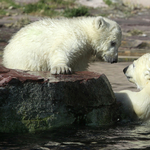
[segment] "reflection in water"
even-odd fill
[[[100,149],[107,150],[118,149],[122,150],[131,149],[149,149],[150,147],[150,126],[147,122],[147,124],[135,125],[121,125],[113,127],[91,128],[85,127],[87,128],[77,127],[68,127],[53,129],[52,131],[42,132],[34,134],[22,135],[15,135],[9,136],[5,134],[1,134],[0,137],[0,149],[20,149],[33,149],[38,150],[47,149],[54,150],[52,149],[63,150],[84,150],[82,149],[91,150],[95,150]]]

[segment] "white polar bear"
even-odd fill
[[[141,90],[138,92],[133,92],[128,90],[124,90],[119,92],[116,92],[115,95],[117,99],[117,101],[121,102],[124,110],[133,120],[138,119],[145,121],[149,119],[150,119],[150,53],[148,53],[144,55],[123,70],[128,80],[133,83],[136,84],[137,88]]]
[[[4,49],[3,62],[4,66],[8,68],[35,71],[51,71],[52,74],[69,73],[73,71],[78,71],[85,70],[88,66],[89,58],[93,55],[97,54],[98,56],[102,56],[105,61],[112,63],[117,62],[118,54],[118,48],[121,43],[121,30],[118,24],[111,20],[98,16],[100,17],[96,17],[65,19],[44,19],[30,24],[23,28],[15,34],[8,44]]]

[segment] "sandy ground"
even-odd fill
[[[128,65],[132,63],[133,62],[120,62],[113,64],[112,64],[105,62],[93,62],[95,63],[91,63],[91,65],[89,67],[89,71],[96,72],[101,74],[105,74],[110,82],[113,90],[114,91],[127,90],[138,91],[135,85],[134,84],[129,82],[125,76],[123,72],[123,69],[128,66]]]

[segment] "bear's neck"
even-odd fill
[[[150,83],[149,81],[146,85],[141,91],[146,91],[144,92],[150,93]]]

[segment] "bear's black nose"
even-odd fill
[[[115,58],[115,59],[110,62],[112,63],[117,63],[118,62],[118,58]]]
[[[112,64],[113,63],[117,63],[119,61],[115,60],[110,63]]]
[[[125,74],[129,66],[127,66],[127,67],[123,69],[124,74]]]

